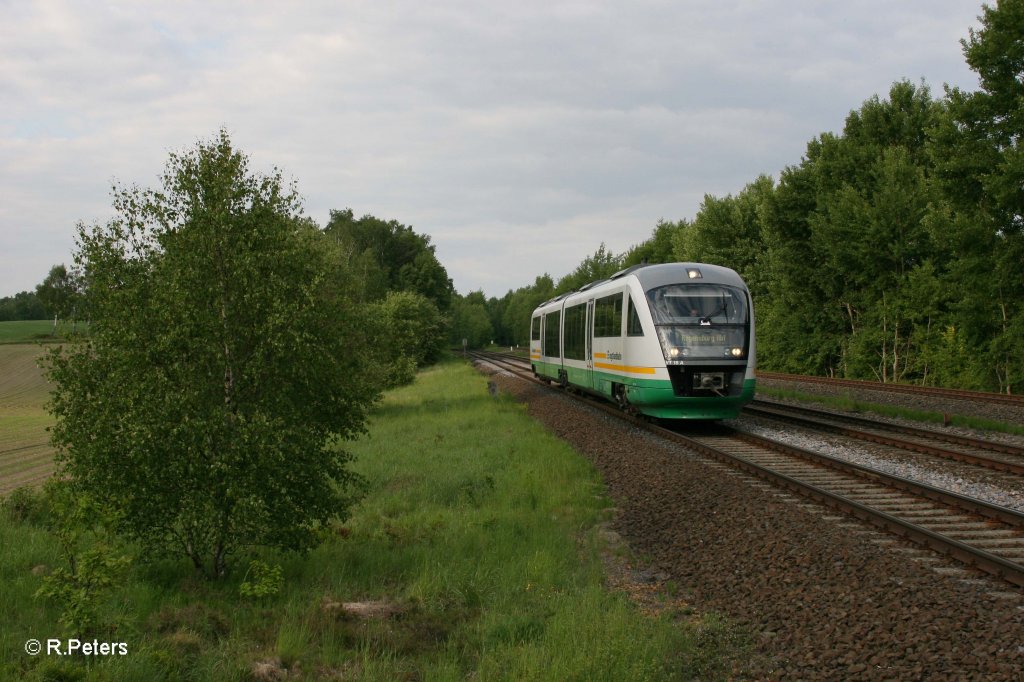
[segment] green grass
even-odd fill
[[[5,588],[0,593],[5,622],[0,639],[0,678],[115,680],[259,680],[258,667],[310,679],[648,680],[724,678],[742,642],[726,623],[669,607],[656,616],[645,615],[622,594],[605,590],[598,524],[608,516],[609,503],[597,474],[585,460],[530,419],[521,404],[488,395],[485,377],[456,361],[420,374],[414,385],[390,393],[373,417],[369,436],[350,446],[370,489],[347,523],[331,529],[331,539],[306,558],[266,553],[253,556],[283,567],[284,586],[278,594],[260,599],[241,599],[238,590],[250,557],[239,557],[230,579],[213,584],[196,579],[185,562],[167,561],[136,565],[104,603],[105,638],[128,643],[129,656],[88,660],[25,655],[25,639],[62,637],[58,605],[31,597],[43,580],[37,574],[59,564],[54,541],[42,528],[38,513],[0,520],[0,575]],[[361,619],[340,608],[344,602],[376,603],[384,615]]]
[[[49,320],[7,321],[0,322],[0,344],[6,344],[13,343],[17,344],[38,342],[47,343],[54,343],[62,341],[70,335],[85,333],[88,329],[88,323],[84,322],[72,323],[59,321],[55,335],[53,319]]]
[[[32,320],[30,321],[6,321],[0,322],[0,344],[11,343],[24,343],[41,340],[53,339],[53,330],[54,326],[52,320]]]
[[[482,349],[487,352],[508,353],[525,357],[529,357],[529,345],[522,345],[518,347],[512,346],[495,345],[491,344]]]
[[[935,424],[948,424],[965,427],[1020,435],[1024,435],[1024,427],[969,415],[945,414],[938,412],[915,410],[893,405],[873,403],[857,400],[848,396],[825,396],[778,388],[757,387],[757,393],[780,399],[789,399],[807,403],[817,403],[845,411],[874,413],[879,415]]]

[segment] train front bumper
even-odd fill
[[[629,386],[626,390],[627,401],[640,412],[649,416],[666,419],[689,419],[704,420],[736,418],[744,406],[754,398],[756,379],[744,380],[743,389],[737,395],[688,397],[677,395],[670,382],[661,382],[644,386]]]

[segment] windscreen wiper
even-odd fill
[[[699,321],[702,326],[707,326],[711,324],[711,318],[716,315],[722,313],[727,313],[728,306],[727,302],[723,302],[722,306],[715,311],[699,319]]]

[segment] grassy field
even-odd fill
[[[307,558],[267,554],[239,557],[231,577],[220,584],[197,580],[186,562],[136,563],[103,602],[100,641],[126,642],[128,655],[103,658],[30,656],[23,651],[26,640],[71,636],[61,630],[58,605],[33,596],[46,572],[60,564],[53,538],[43,530],[39,513],[8,514],[1,520],[0,605],[6,621],[0,635],[0,679],[177,680],[355,679],[360,680],[601,680],[722,679],[741,640],[717,618],[700,618],[666,596],[657,615],[646,615],[622,593],[607,590],[603,559],[609,552],[599,528],[610,512],[600,479],[584,459],[533,422],[515,401],[489,395],[485,378],[457,361],[422,373],[414,385],[390,393],[375,414],[369,436],[351,445],[370,490],[346,524],[332,529],[331,539]],[[280,592],[260,598],[242,598],[239,591],[249,560],[257,556],[284,569]]]
[[[45,340],[53,338],[54,325],[52,320],[34,320],[30,321],[6,321],[0,322],[0,344],[15,343],[24,343]]]
[[[37,344],[0,344],[0,495],[20,486],[37,484],[51,473],[53,452],[48,443],[47,428],[53,421],[44,408],[49,390],[37,362],[45,351]]]

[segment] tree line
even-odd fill
[[[0,298],[0,321],[38,320],[52,318],[76,317],[76,308],[82,308],[83,284],[78,278],[78,273],[61,264],[53,266],[44,280],[32,291],[23,291],[11,296]]]
[[[0,298],[0,322],[24,320],[38,320],[48,318],[48,312],[35,293],[31,291],[23,291],[14,295]]]
[[[979,75],[980,89],[972,92],[947,87],[943,97],[934,97],[926,85],[903,81],[893,84],[886,99],[874,96],[848,115],[841,133],[824,133],[810,141],[799,163],[786,167],[777,178],[761,175],[737,193],[721,197],[706,195],[694,219],[658,223],[648,239],[617,256],[601,247],[557,283],[547,274],[500,298],[485,299],[479,292],[456,300],[454,320],[473,319],[466,334],[478,339],[489,335],[502,345],[526,344],[530,310],[545,299],[638,262],[701,261],[735,268],[750,285],[757,315],[760,367],[771,370],[1019,393],[1024,389],[1024,80],[1024,1],[1001,0],[995,7],[984,6],[980,26],[962,42],[967,63]]]

